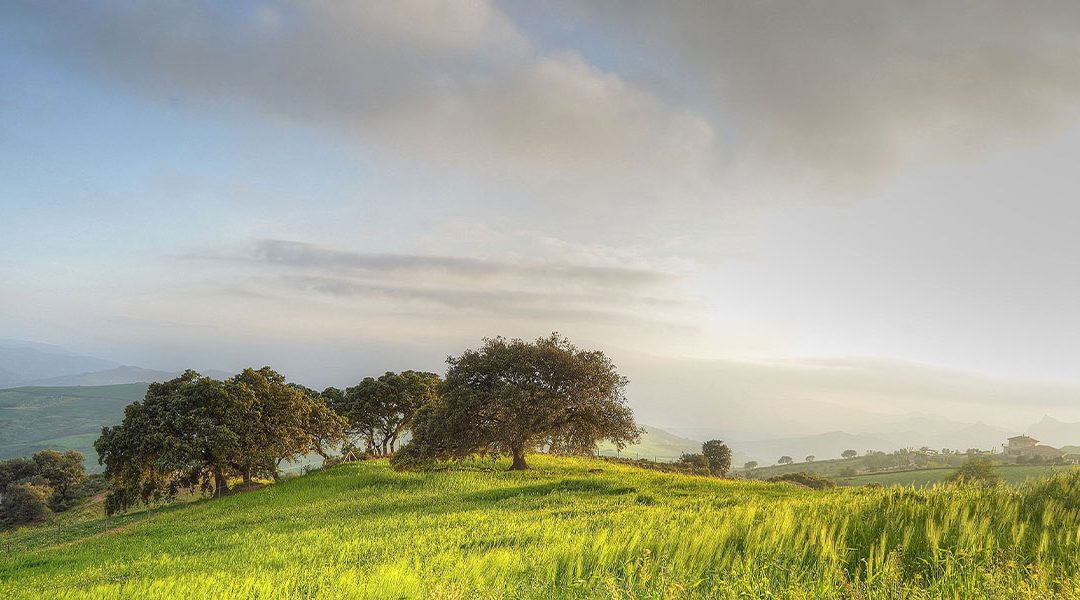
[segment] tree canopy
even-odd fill
[[[248,413],[242,422],[240,443],[244,450],[239,461],[230,465],[249,482],[253,476],[273,477],[281,461],[294,459],[314,451],[325,459],[329,457],[328,446],[340,444],[344,438],[345,421],[332,412],[324,401],[311,391],[301,386],[288,384],[283,376],[267,367],[258,370],[246,369],[229,380],[229,384],[242,391]]]
[[[702,448],[702,453],[706,459],[709,472],[715,476],[724,477],[730,471],[732,458],[730,448],[720,440],[711,440],[703,443]]]
[[[19,483],[13,483],[6,486],[0,504],[0,521],[5,525],[14,525],[45,520],[52,512],[49,507],[49,500],[54,492],[50,487],[39,482],[24,481]]]
[[[86,475],[83,465],[84,455],[74,449],[61,452],[51,449],[47,449],[35,453],[32,457],[33,462],[37,465],[37,475],[46,481],[53,492],[49,500],[49,505],[52,510],[60,511],[70,507],[75,500],[75,488],[85,481]]]
[[[0,461],[0,522],[9,525],[45,519],[51,512],[61,512],[71,507],[77,498],[77,490],[86,479],[82,454],[73,450],[63,452],[48,449],[37,452],[30,458],[21,457]]]
[[[416,415],[422,407],[437,401],[442,380],[437,374],[410,370],[399,373],[387,372],[377,378],[368,377],[343,392],[329,387],[323,394],[330,398],[333,409],[347,419],[349,436],[362,438],[370,455],[384,456],[393,454],[402,435],[411,430]]]
[[[511,455],[513,470],[526,469],[525,453],[541,448],[560,453],[589,453],[599,440],[610,440],[620,449],[640,438],[641,433],[626,402],[624,390],[628,382],[602,352],[581,350],[557,333],[532,342],[498,337],[485,339],[482,347],[447,359],[448,368],[441,398],[421,408],[416,417],[412,439],[394,459],[398,465],[420,460],[462,458],[473,454]]]
[[[199,489],[219,495],[229,493],[228,477],[241,475],[246,481],[255,476],[274,476],[279,462],[314,450],[324,454],[326,445],[343,441],[344,421],[330,410],[321,399],[296,386],[288,385],[281,375],[266,367],[258,370],[248,369],[224,382],[188,371],[176,379],[150,385],[144,400],[127,406],[121,425],[104,428],[95,446],[113,488],[105,507],[110,511],[126,508],[138,502],[174,498],[180,489]]]

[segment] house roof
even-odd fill
[[[1007,438],[1010,441],[1017,440],[1039,442],[1036,439],[1026,435],[1020,435]]]

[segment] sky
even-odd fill
[[[367,375],[410,368],[442,371],[444,358],[494,335],[531,338],[558,330],[582,346],[604,349],[631,380],[628,396],[640,419],[655,425],[708,426],[742,435],[834,429],[910,412],[1011,426],[1048,414],[1080,420],[1080,234],[1080,169],[1080,5],[1068,2],[548,2],[505,1],[82,3],[13,0],[0,6],[0,337],[40,341],[148,368],[234,369],[267,363],[309,386],[348,385]]]

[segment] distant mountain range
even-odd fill
[[[1024,433],[1039,440],[1044,444],[1060,448],[1067,446],[1075,446],[1080,445],[1080,422],[1063,422],[1046,415],[1039,422],[1028,427]]]
[[[66,386],[99,386],[132,383],[148,383],[166,381],[177,377],[183,373],[148,369],[127,365],[123,365],[115,368],[99,371],[62,376],[30,382],[20,387],[31,386],[45,386],[49,387]],[[219,379],[230,377],[234,374],[214,370],[200,371],[201,374]]]
[[[72,353],[60,347],[27,341],[2,339],[0,343],[0,389],[31,386],[57,387],[62,386],[96,386],[135,383],[148,383],[168,380],[177,377],[181,372],[162,371],[127,365],[122,365],[114,361]],[[216,370],[205,370],[202,374],[217,378],[228,377],[232,374]]]
[[[0,388],[12,387],[40,380],[72,374],[93,372],[116,367],[120,364],[109,360],[75,354],[58,347],[15,340],[0,340]]]

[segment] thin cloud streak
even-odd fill
[[[366,253],[336,250],[310,243],[282,240],[262,240],[256,241],[249,255],[238,257],[258,264],[323,271],[359,271],[380,274],[410,274],[439,273],[458,278],[490,278],[511,277],[532,280],[556,281],[626,289],[636,289],[673,284],[676,278],[670,274],[646,269],[583,265],[531,260],[509,261],[446,256],[431,256],[385,253]]]

